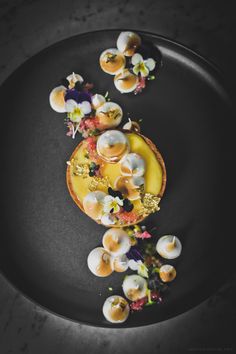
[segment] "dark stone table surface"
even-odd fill
[[[212,61],[222,70],[232,89],[235,77],[235,22],[234,1],[166,0],[161,1],[149,0],[136,1],[122,0],[85,1],[75,0],[0,0],[0,84],[16,68],[29,57],[56,42],[76,34],[93,30],[111,28],[125,28],[146,30],[168,37],[188,46]],[[235,304],[236,292],[236,278],[234,269],[229,269],[229,277],[220,289],[208,299],[193,309],[172,319],[151,326],[116,330],[91,327],[71,322],[48,312],[28,300],[13,288],[4,278],[0,275],[0,354],[16,354],[20,353],[35,354],[48,354],[111,353],[115,354],[138,353],[200,353],[236,352],[235,328],[236,316]]]

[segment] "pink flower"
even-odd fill
[[[146,77],[140,76],[139,77],[139,83],[138,83],[136,88],[134,92],[136,94],[142,92],[142,91],[146,86]]]
[[[135,237],[138,238],[144,239],[148,239],[152,237],[152,235],[146,231],[145,231],[141,233],[139,232],[135,233]]]

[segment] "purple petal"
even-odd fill
[[[66,92],[65,97],[65,101],[68,101],[66,100],[72,99],[76,101],[77,102],[78,102],[79,92],[77,90],[73,89],[68,89]]]
[[[77,104],[78,103],[82,103],[83,101],[87,101],[91,103],[91,94],[87,92],[78,92]]]

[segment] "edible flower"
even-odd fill
[[[131,61],[131,63],[134,65],[133,70],[134,74],[138,75],[140,73],[142,77],[147,77],[149,74],[149,72],[154,70],[156,63],[154,59],[150,58],[144,60],[141,54],[137,53],[136,53],[132,56]]]
[[[123,206],[123,200],[118,197],[114,197],[110,195],[106,195],[103,202],[103,209],[105,213],[116,213],[120,211],[120,206]]]
[[[140,260],[136,261],[134,259],[130,259],[128,262],[128,265],[130,269],[135,271],[136,269],[137,271],[137,273],[141,276],[146,278],[150,277],[148,275],[148,270],[144,263]]]
[[[152,236],[149,232],[145,231],[143,232],[139,233],[141,232],[136,232],[135,235],[136,238],[147,239],[152,237]]]
[[[74,100],[72,99],[70,99],[66,101],[65,106],[66,110],[68,113],[68,118],[73,122],[80,122],[83,117],[91,112],[91,106],[89,102],[87,101],[83,101],[82,103],[78,103]]]

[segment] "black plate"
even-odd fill
[[[142,132],[156,143],[162,153],[166,163],[168,178],[167,189],[161,204],[161,211],[148,218],[147,224],[158,227],[154,237],[170,233],[178,235],[183,244],[183,255],[176,260],[177,278],[171,285],[169,293],[165,296],[163,305],[152,306],[130,316],[128,321],[120,326],[129,327],[150,324],[175,316],[198,304],[216,290],[232,272],[231,256],[233,237],[232,229],[233,219],[230,205],[233,181],[230,168],[234,161],[231,146],[233,134],[231,104],[219,74],[208,62],[190,50],[169,40],[150,34],[141,32],[142,37],[153,41],[159,48],[163,57],[163,65],[156,80],[149,82],[147,89],[138,97],[131,94],[121,95],[114,87],[112,77],[101,71],[98,62],[99,55],[105,48],[114,47],[120,31],[113,30],[87,33],[62,41],[33,57],[12,74],[0,89],[1,111],[1,157],[2,225],[0,255],[0,266],[3,273],[21,292],[49,310],[77,321],[100,326],[115,327],[104,320],[101,309],[105,298],[111,295],[107,287],[112,286],[115,293],[122,293],[121,285],[124,274],[116,274],[104,279],[93,276],[88,270],[86,260],[88,253],[100,244],[105,228],[96,224],[78,209],[68,193],[65,180],[66,162],[79,141],[79,136],[75,141],[65,136],[64,115],[52,111],[48,101],[49,93],[59,79],[73,71],[80,73],[89,82],[93,82],[98,93],[109,91],[111,99],[119,103],[132,118],[143,118]]]

